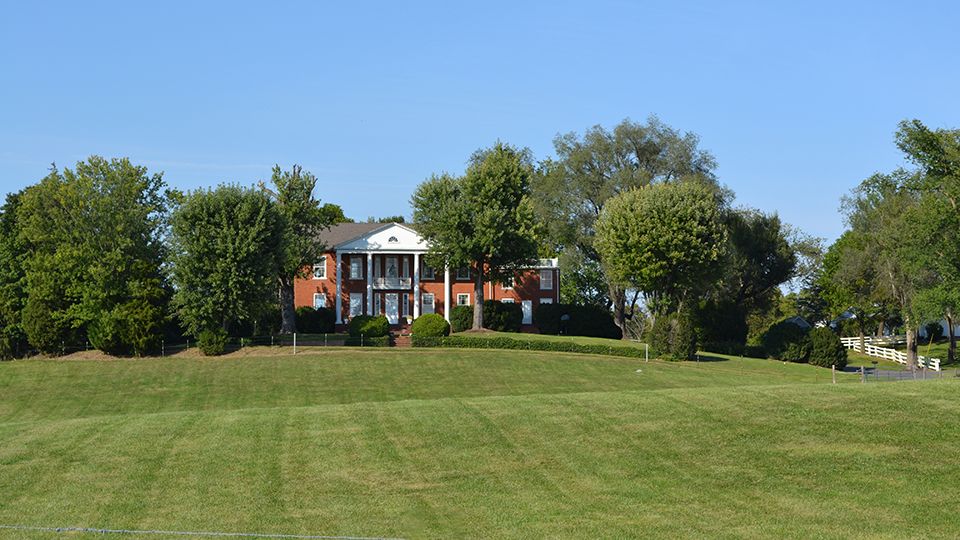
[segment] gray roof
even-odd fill
[[[416,229],[413,224],[403,223],[341,223],[332,225],[330,229],[326,229],[320,232],[319,237],[321,241],[325,242],[327,249],[331,249],[335,246],[386,227],[397,225],[416,231]]]

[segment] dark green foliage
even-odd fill
[[[72,343],[76,340],[76,333],[68,321],[63,318],[63,302],[55,295],[49,296],[42,294],[43,289],[37,288],[30,292],[27,302],[21,313],[22,327],[31,345],[43,354],[57,354],[62,352],[65,344]]]
[[[301,306],[296,309],[296,326],[299,333],[318,334],[333,333],[335,325],[335,315],[332,309],[324,308],[315,309],[308,306]]]
[[[198,340],[198,347],[204,356],[217,356],[222,355],[225,351],[227,337],[227,333],[221,326],[214,326],[204,329],[200,334]]]
[[[738,304],[730,300],[721,301],[702,301],[694,311],[693,315],[699,343],[729,342],[745,344],[749,328],[744,315]]]
[[[450,335],[451,327],[449,323],[439,314],[432,313],[430,314],[423,314],[414,321],[411,330],[412,335],[422,337],[444,337]]]
[[[349,333],[351,337],[360,337],[371,338],[387,336],[389,333],[389,322],[385,316],[357,315],[349,322]]]
[[[753,358],[767,358],[765,350],[762,346],[748,346],[738,342],[732,341],[722,341],[718,342],[707,342],[699,345],[700,350],[710,352],[732,356],[741,356]]]
[[[566,304],[540,304],[534,312],[534,320],[538,326],[541,334],[595,337],[614,339],[622,339],[621,329],[615,325],[612,314],[604,308],[590,304],[586,305]]]
[[[692,318],[689,314],[681,312],[666,315],[659,317],[654,325],[651,335],[651,346],[652,352],[664,360],[673,361],[684,361],[691,360],[696,353],[696,332]]]
[[[473,319],[474,311],[472,306],[452,306],[450,316],[451,331],[455,333],[461,332],[469,330],[473,327]]]
[[[448,337],[433,338],[413,336],[412,343],[413,347],[432,347],[478,349],[501,349],[567,352],[616,356],[636,358],[644,358],[646,353],[643,348],[633,347],[577,344],[577,343],[538,339],[534,340],[525,340],[521,338],[501,337],[491,338],[453,335]]]
[[[523,317],[521,304],[513,303],[506,303],[496,300],[485,300],[483,305],[484,315],[484,324],[487,329],[500,332],[512,332],[516,333],[520,331],[522,321]]]
[[[809,360],[810,350],[810,344],[806,336],[807,332],[798,325],[788,321],[782,321],[770,327],[762,339],[765,350],[768,357],[775,359],[797,363],[805,363]]]
[[[254,318],[277,302],[277,279],[288,253],[288,233],[287,220],[274,203],[262,192],[231,185],[222,185],[213,190],[198,190],[191,193],[173,215],[171,233],[173,252],[173,279],[177,288],[172,301],[177,313],[189,332],[195,335],[203,329],[217,324],[228,331],[232,323]]]
[[[280,333],[282,322],[282,311],[278,305],[273,305],[261,310],[259,316],[255,319],[254,324],[253,335],[258,336],[267,336],[276,335]]]
[[[810,330],[806,338],[809,341],[810,351],[808,363],[820,366],[827,367],[834,365],[840,370],[846,367],[847,361],[847,351],[840,340],[836,333],[827,327],[818,327]]]
[[[7,359],[22,355],[27,351],[28,343],[21,321],[23,309],[27,299],[27,288],[25,264],[30,254],[29,245],[23,235],[19,214],[20,202],[23,192],[7,194],[6,202],[0,209],[0,359]]]
[[[160,308],[144,300],[135,299],[118,306],[112,310],[103,312],[89,324],[87,334],[91,345],[107,354],[118,355],[134,354],[138,357],[159,347],[163,331],[163,316]]]
[[[925,327],[927,340],[931,339],[936,340],[942,338],[943,334],[943,326],[938,322],[928,323]]]

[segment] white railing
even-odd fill
[[[890,348],[874,345],[874,343],[882,343],[897,344],[906,343],[905,335],[879,338],[875,337],[864,337],[864,345],[865,351],[860,350],[860,337],[847,337],[841,338],[841,341],[846,348],[854,350],[859,353],[874,357],[881,358],[906,365],[907,363],[907,354],[903,352]],[[940,359],[925,357],[918,354],[918,364],[924,368],[936,371],[940,371]]]
[[[374,278],[373,283],[373,289],[411,289],[412,278],[393,278],[381,277],[379,278]]]

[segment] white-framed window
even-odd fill
[[[373,255],[373,260],[374,278],[379,278],[382,276],[381,271],[381,256],[377,255]]]
[[[326,257],[323,255],[317,263],[313,265],[313,279],[326,279]]]
[[[513,298],[504,298],[500,300],[503,303],[511,303],[509,304],[515,303],[515,299]]]
[[[404,256],[405,257],[401,257],[402,261],[402,271],[401,278],[410,278],[409,269],[410,265],[410,261],[408,257]]]
[[[422,298],[422,313],[425,314],[431,313],[429,314],[435,313],[435,295],[431,293],[424,293],[421,298]]]
[[[504,277],[501,286],[502,289],[507,290],[513,289],[514,285],[514,276],[510,275]]]
[[[532,305],[532,301],[528,300],[521,300],[522,314],[522,324],[532,324],[532,312],[533,314]]]
[[[374,311],[373,315],[378,316],[382,314],[382,294],[374,294]]]
[[[314,293],[313,304],[314,302],[314,309],[326,308],[326,293]]]
[[[423,267],[423,279],[427,280],[431,280],[435,279],[435,272],[434,267],[425,265]]]
[[[553,288],[553,270],[540,270],[540,289],[548,290]]]
[[[398,258],[395,256],[387,256],[386,259],[386,273],[385,277],[390,278],[398,278]]]
[[[456,279],[461,280],[470,280],[470,268],[458,268],[456,273],[457,275]]]
[[[551,298],[541,298],[540,300],[540,304],[551,304],[553,303],[553,299]]]
[[[467,306],[471,305],[470,302],[470,295],[466,293],[457,294],[457,306]]]
[[[401,316],[406,317],[410,315],[410,295],[407,293],[403,293],[402,295]]]
[[[363,293],[350,293],[350,318],[363,314]]]
[[[350,279],[363,279],[363,261],[362,257],[358,256],[350,256]]]

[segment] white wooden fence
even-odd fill
[[[865,352],[860,350],[860,337],[848,337],[840,338],[845,347],[869,356],[881,358],[903,364],[907,364],[906,357],[906,353],[886,347],[878,346],[881,345],[893,346],[906,343],[906,336],[892,336],[888,337],[864,337]],[[918,354],[918,363],[920,367],[936,371],[940,371],[940,359],[925,357]]]

